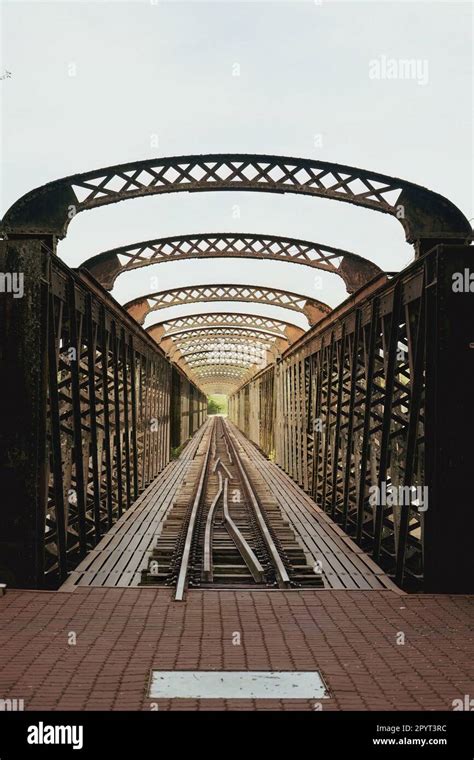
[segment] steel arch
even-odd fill
[[[265,356],[258,354],[248,354],[230,351],[214,355],[210,355],[202,352],[191,357],[184,359],[187,365],[191,368],[202,366],[213,366],[223,364],[230,364],[238,366],[250,366],[257,365],[261,368],[267,367],[267,362]]]
[[[248,342],[263,342],[270,346],[274,345],[277,338],[272,333],[266,334],[263,332],[241,329],[242,330],[220,328],[216,328],[206,331],[198,330],[179,336],[174,336],[173,341],[176,346],[183,347],[197,343],[203,342],[208,343],[219,341],[229,340],[233,342],[240,340]]]
[[[319,243],[293,238],[252,233],[227,233],[201,233],[159,238],[138,242],[99,253],[82,263],[81,267],[87,269],[106,289],[111,290],[117,277],[127,271],[160,263],[179,260],[218,258],[239,258],[282,261],[300,264],[336,274],[342,278],[346,286],[347,292],[351,293],[382,272],[379,267],[367,259],[349,251]],[[127,259],[122,262],[120,257]]]
[[[204,302],[223,302],[227,301],[253,303],[278,306],[305,314],[311,326],[331,312],[331,307],[324,303],[307,296],[284,290],[251,285],[219,284],[198,285],[161,291],[137,298],[127,303],[124,307],[140,324],[144,323],[146,317],[150,312],[180,305]]]
[[[220,376],[218,377],[229,377],[238,379],[247,374],[247,369],[241,366],[231,365],[218,365],[210,366],[206,365],[198,368],[196,368],[195,375],[200,378]]]
[[[252,366],[256,364],[264,368],[267,363],[261,355],[257,354],[248,354],[241,352],[230,351],[220,353],[213,356],[205,352],[195,354],[193,358],[186,358],[187,365],[191,368],[203,366],[212,366],[224,364],[231,366]]]
[[[243,351],[250,350],[265,352],[272,348],[272,344],[268,343],[264,343],[247,339],[237,339],[229,340],[228,344],[217,341],[208,342],[195,340],[197,341],[189,344],[181,345],[177,344],[176,349],[179,350],[181,357],[186,357],[191,356],[197,353],[202,353],[206,352],[212,354],[233,350],[234,346],[241,346]]]
[[[5,215],[2,224],[3,234],[45,234],[64,238],[70,221],[78,212],[127,199],[162,193],[226,190],[240,190],[311,195],[346,202],[392,215],[403,225],[408,243],[413,243],[425,239],[464,242],[471,237],[472,230],[464,214],[448,199],[419,185],[379,173],[340,164],[307,159],[260,154],[235,154],[229,153],[165,157],[126,163],[69,176],[49,183],[27,193],[13,204]]]
[[[214,380],[200,384],[205,394],[209,394],[230,395],[237,388],[236,384],[228,381],[218,380]]]
[[[197,330],[210,330],[219,327],[230,327],[240,329],[248,328],[273,334],[277,337],[289,340],[286,330],[296,330],[302,333],[302,329],[290,322],[256,314],[233,312],[207,312],[182,316],[154,323],[145,329],[154,339],[169,338]]]
[[[256,340],[264,340],[274,342],[278,340],[289,343],[289,337],[283,334],[271,332],[270,330],[250,330],[243,327],[234,326],[236,327],[195,327],[175,333],[171,335],[164,333],[157,338],[157,343],[161,340],[172,340],[175,345],[196,340],[200,338],[212,340],[218,337],[254,338]],[[147,332],[153,337],[153,328],[147,328]]]

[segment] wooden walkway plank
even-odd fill
[[[140,574],[139,570],[146,562],[160,529],[161,524],[172,504],[178,490],[192,465],[207,426],[205,422],[198,432],[188,443],[177,460],[170,462],[107,533],[95,548],[90,551],[87,556],[69,576],[67,580],[61,587],[61,591],[72,591],[79,586],[104,586],[127,587],[131,585],[137,585]]]
[[[403,593],[358,545],[354,543],[315,503],[307,494],[273,463],[267,460],[254,444],[246,438],[232,423],[232,432],[240,447],[245,452],[269,487],[292,525],[315,562],[319,560],[323,562],[323,572],[326,585],[330,588],[355,590],[388,589]]]
[[[168,514],[179,493],[186,493],[186,484],[189,480],[190,495],[202,453],[208,421],[200,429],[187,445],[177,460],[168,464],[94,549],[88,555],[70,576],[61,589],[70,591],[79,586],[137,587],[141,580],[141,570],[147,565]],[[358,591],[393,590],[402,593],[376,564],[314,502],[311,498],[276,465],[268,461],[258,448],[230,423],[232,437],[242,456],[258,479],[263,501],[276,502],[285,519],[297,537],[310,565],[319,561],[322,566],[322,577],[326,589]]]

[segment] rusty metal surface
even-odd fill
[[[128,199],[163,193],[226,190],[243,190],[311,195],[346,202],[394,216],[403,225],[408,243],[413,243],[425,239],[464,242],[473,234],[469,222],[458,208],[446,198],[423,187],[401,179],[345,165],[302,158],[268,155],[234,154],[230,153],[180,156],[144,160],[111,166],[62,178],[28,192],[7,211],[2,222],[2,233],[52,234],[60,238],[65,237],[70,220],[81,211]]]
[[[43,464],[29,463],[37,492],[32,501],[23,488],[18,520],[15,497],[9,498],[5,513],[9,537],[33,516],[40,529],[29,527],[28,569],[21,582],[53,584],[83,557],[167,462],[170,452],[193,434],[206,415],[205,391],[229,394],[231,418],[385,569],[407,588],[420,588],[428,566],[431,583],[441,583],[436,564],[426,550],[425,535],[439,548],[440,510],[425,515],[410,504],[406,511],[395,505],[376,510],[368,499],[369,488],[389,480],[394,485],[434,483],[434,498],[444,490],[438,475],[453,449],[461,460],[465,452],[456,447],[462,422],[453,423],[441,407],[439,386],[449,390],[449,371],[438,357],[458,362],[467,378],[472,368],[469,307],[455,302],[441,277],[449,256],[463,263],[470,262],[472,230],[466,218],[449,200],[413,183],[352,167],[305,159],[239,154],[168,157],[119,165],[61,179],[25,194],[6,212],[0,231],[5,245],[30,266],[31,303],[38,303],[38,319],[28,313],[33,335],[27,336],[26,320],[19,331],[34,374],[17,360],[16,371],[29,386],[39,414],[31,439],[39,435]],[[71,270],[56,257],[56,245],[78,212],[128,199],[163,193],[217,190],[294,193],[338,200],[391,215],[403,225],[407,241],[415,245],[415,262],[391,279],[369,260],[337,248],[298,239],[251,233],[199,233],[149,240],[112,249],[87,260],[80,270]],[[107,293],[120,273],[165,261],[220,257],[253,258],[297,263],[341,276],[351,296],[335,309],[305,295],[258,285],[215,284],[179,287],[141,296],[122,307]],[[305,315],[311,328],[307,332],[287,321],[229,311],[190,315],[159,321],[160,311],[169,307],[212,302],[232,302],[276,306]],[[451,444],[439,458],[442,444],[432,419],[441,420]],[[37,251],[48,263],[40,279],[30,257]],[[16,441],[13,416],[6,414],[8,441]],[[140,327],[151,312],[158,320],[145,331]],[[464,341],[457,354],[451,347],[461,331]],[[446,242],[444,260],[436,258],[439,242]],[[438,314],[446,318],[441,335],[436,334]],[[19,456],[25,461],[28,447],[25,436]],[[23,310],[17,304],[6,320]],[[156,438],[150,434],[151,419],[156,426]],[[457,326],[452,314],[462,315]],[[36,372],[37,388],[30,381]]]
[[[308,296],[284,290],[251,285],[219,284],[199,285],[171,289],[145,295],[129,302],[123,307],[142,325],[149,313],[174,306],[196,303],[223,302],[227,301],[253,303],[277,306],[304,314],[308,320],[309,324],[314,324],[325,315],[331,313],[331,307],[324,303]]]
[[[248,369],[240,365],[216,365],[212,367],[204,366],[196,368],[194,372],[199,381],[200,382],[206,379],[213,380],[217,378],[229,380],[235,379],[237,387],[244,378],[249,376]]]
[[[175,362],[177,358],[187,363],[191,370],[197,355],[210,359],[218,356],[229,355],[229,351],[233,351],[239,355],[247,356],[252,355],[258,356],[259,364],[267,365],[270,361],[274,361],[281,356],[281,352],[286,344],[278,341],[262,341],[261,336],[240,338],[242,337],[231,333],[230,335],[223,335],[219,334],[211,338],[199,335],[186,342],[171,342],[167,356],[171,360]]]
[[[45,381],[24,389],[24,395],[37,394],[38,419],[30,417],[25,441],[21,448],[18,433],[18,411],[8,419],[2,414],[3,443],[2,454],[10,459],[15,450],[28,465],[28,477],[21,468],[0,467],[1,472],[9,470],[10,481],[2,480],[2,536],[11,542],[15,533],[21,530],[23,545],[32,532],[35,540],[35,551],[16,552],[8,568],[8,578],[17,586],[55,586],[90,551],[169,461],[171,435],[181,444],[194,433],[208,412],[204,394],[180,371],[168,361],[160,347],[94,279],[78,275],[37,241],[14,241],[2,243],[9,251],[9,266],[25,272],[26,292],[22,304],[33,303],[33,291],[41,293],[41,308],[37,309],[35,319],[42,337],[41,341],[32,333],[22,347],[23,358]],[[31,520],[33,505],[31,493],[21,496],[25,482],[35,490],[36,516]],[[14,315],[9,308],[2,323],[4,331],[9,332]],[[32,424],[38,439],[33,451],[31,447]],[[169,410],[172,404],[179,407],[173,420]],[[24,248],[31,252],[29,264],[23,253]],[[13,372],[10,377],[19,384],[18,372]],[[38,266],[44,266],[44,271],[38,277]]]
[[[224,337],[219,340],[207,341],[200,339],[190,343],[184,344],[177,344],[176,351],[183,357],[192,357],[196,355],[203,355],[216,356],[231,351],[245,353],[249,353],[263,355],[272,348],[271,344],[247,339],[231,338],[226,341]]]
[[[263,315],[241,313],[231,312],[211,312],[185,315],[171,319],[167,319],[162,322],[155,322],[146,329],[156,341],[160,341],[161,337],[171,337],[192,331],[199,330],[203,331],[222,327],[223,328],[251,329],[260,331],[290,340],[288,332],[296,337],[302,335],[304,331],[291,323],[283,320],[267,317]]]
[[[244,380],[229,400],[230,419],[282,469],[403,588],[450,591],[472,588],[472,550],[468,548],[463,525],[472,524],[472,512],[452,505],[467,503],[470,486],[465,455],[472,432],[457,404],[472,378],[474,356],[467,349],[472,331],[472,303],[469,295],[452,294],[452,272],[462,271],[472,259],[474,248],[466,246],[437,247],[389,280],[364,288],[335,310],[286,351],[279,362]],[[399,489],[414,489],[421,491],[400,502]],[[383,488],[395,494],[384,501]],[[459,391],[453,397],[449,392],[454,382]],[[449,431],[449,445],[439,429]],[[451,357],[451,364],[438,358],[443,355]],[[455,488],[458,500],[449,497]],[[440,555],[450,560],[440,564]],[[455,485],[450,479],[457,472]]]
[[[258,315],[232,312],[212,312],[208,313],[187,315],[151,325],[147,329],[148,335],[158,342],[168,357],[175,361],[179,360],[186,372],[191,372],[190,366],[186,364],[183,352],[186,348],[200,343],[204,345],[220,340],[245,339],[268,347],[269,353],[267,357],[268,361],[273,361],[292,343],[304,334],[304,330],[290,323]]]
[[[111,290],[117,277],[127,271],[160,263],[178,260],[216,258],[247,258],[263,260],[274,260],[305,265],[336,274],[342,278],[349,293],[354,291],[381,272],[377,265],[357,254],[323,244],[299,239],[251,233],[201,233],[153,239],[134,243],[105,251],[84,261],[81,266],[89,271],[106,289]]]
[[[219,352],[213,354],[209,352],[201,352],[187,357],[186,360],[189,366],[193,368],[200,366],[212,366],[222,364],[245,366],[258,364],[261,367],[262,361],[265,357],[264,353],[256,351],[252,352],[248,351],[234,351],[230,350]]]
[[[256,344],[269,348],[275,344],[276,340],[275,336],[248,330],[235,330],[216,329],[205,332],[198,331],[179,337],[175,337],[174,344],[178,347],[182,354],[186,353],[188,348],[193,348],[199,345],[206,347],[214,345],[221,345],[225,340],[231,343],[248,344]]]

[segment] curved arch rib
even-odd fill
[[[32,190],[13,204],[2,219],[3,234],[50,234],[61,238],[66,235],[69,222],[78,212],[127,199],[162,193],[226,190],[244,190],[312,195],[346,202],[392,215],[403,225],[408,243],[415,243],[425,238],[465,242],[472,234],[469,222],[459,209],[446,198],[419,185],[378,173],[341,164],[298,158],[259,154],[206,154],[159,158],[126,163],[66,177]]]
[[[287,335],[258,329],[253,330],[239,327],[216,327],[193,328],[169,337],[165,334],[162,338],[160,332],[155,338],[170,359],[174,360],[176,358],[185,356],[189,348],[211,346],[219,342],[244,343],[265,346],[266,350],[282,353],[287,348],[291,341]],[[147,328],[151,337],[155,337],[154,328]],[[294,334],[293,339],[300,336]],[[303,335],[303,329],[298,332]]]
[[[169,352],[168,357],[174,361],[178,359],[191,367],[206,359],[213,364],[215,359],[224,357],[252,359],[252,362],[264,366],[276,359],[282,347],[268,342],[264,343],[260,340],[255,341],[247,339],[230,339],[226,342],[206,342],[196,338],[196,342],[185,345],[176,345],[173,351]]]
[[[216,387],[217,383],[220,387],[235,388],[238,384],[237,380],[223,379],[219,379],[217,378],[213,380],[206,380],[200,381],[200,386],[203,390],[210,386]]]
[[[248,233],[200,233],[153,239],[115,248],[101,253],[90,258],[81,264],[81,268],[86,268],[106,289],[111,290],[117,277],[127,271],[160,263],[179,260],[219,258],[240,258],[283,261],[304,265],[334,273],[342,278],[350,294],[373,278],[381,273],[381,269],[369,260],[351,252],[318,243],[286,237]]]
[[[230,365],[214,365],[213,367],[203,366],[195,369],[195,374],[197,378],[224,377],[238,379],[247,374],[248,369],[242,366]]]
[[[208,337],[197,335],[192,340],[188,340],[183,342],[175,341],[176,350],[179,350],[182,356],[190,355],[198,350],[207,351],[219,350],[233,346],[255,347],[262,350],[268,350],[274,346],[274,340],[267,340],[257,335],[240,336],[233,333],[226,334],[220,333],[214,336]]]
[[[246,350],[239,351],[233,350],[214,352],[203,351],[196,352],[185,357],[186,362],[191,368],[204,365],[212,366],[216,364],[238,364],[244,366],[257,363],[266,367],[266,352],[253,352]]]
[[[186,328],[169,334],[160,329],[162,325],[153,325],[145,329],[158,343],[162,340],[171,340],[176,344],[195,340],[199,337],[212,339],[216,336],[220,336],[251,337],[256,339],[269,340],[282,340],[290,343],[289,337],[284,333],[262,329],[251,329],[236,325],[225,327],[217,325],[213,326],[192,327]]]
[[[222,380],[216,380],[205,382],[200,383],[200,387],[201,387],[204,393],[213,394],[225,395],[229,395],[234,392],[237,388],[239,384],[235,381],[233,382]]]
[[[216,370],[212,371],[200,371],[199,369],[195,371],[196,382],[200,387],[206,385],[213,384],[214,386],[219,383],[225,383],[231,386],[232,390],[234,390],[245,382],[253,373],[253,369],[248,370],[243,368],[237,372],[232,372],[231,370],[236,368],[231,368],[220,371]]]
[[[207,331],[195,330],[186,334],[176,336],[173,338],[175,345],[185,348],[190,345],[198,343],[212,343],[229,340],[232,342],[249,342],[264,343],[272,346],[277,338],[274,334],[250,330],[233,328],[229,329],[221,328],[215,328]]]
[[[203,353],[214,354],[232,350],[236,351],[265,353],[270,350],[272,346],[268,343],[256,342],[249,340],[230,340],[228,344],[221,342],[198,342],[183,346],[177,345],[176,348],[180,353],[180,357],[190,357],[198,353]]]
[[[274,306],[278,306],[305,314],[311,326],[331,312],[331,308],[326,304],[310,297],[289,291],[257,286],[225,284],[201,285],[166,290],[135,299],[127,303],[124,307],[140,324],[144,323],[146,317],[150,312],[179,305],[204,302],[224,302],[229,301],[238,302],[257,303]]]
[[[161,322],[156,322],[145,329],[157,342],[199,330],[205,331],[223,327],[237,329],[251,329],[268,334],[272,334],[291,343],[303,334],[304,330],[289,322],[256,314],[232,312],[209,312],[181,316]]]

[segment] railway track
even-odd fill
[[[146,570],[142,571],[141,585],[175,586],[175,600],[183,600],[187,588],[229,587],[234,588],[262,587],[289,588],[305,586],[323,587],[322,580],[307,563],[305,554],[293,531],[248,460],[244,460],[223,418],[217,417],[210,421],[208,434],[203,437],[188,478],[164,523]]]

